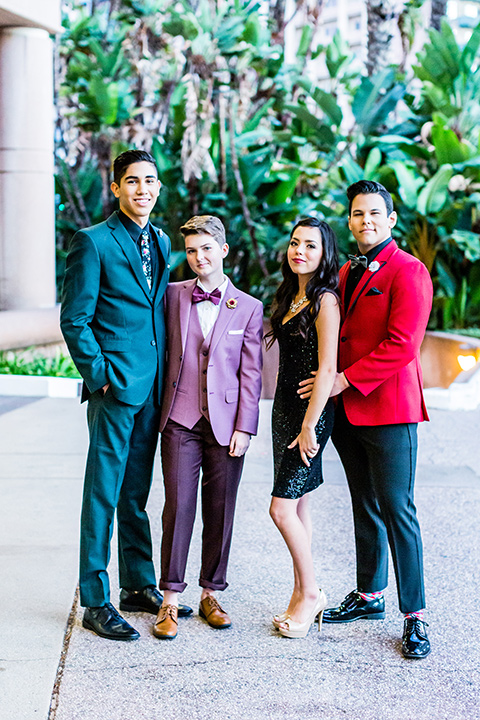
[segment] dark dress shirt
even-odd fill
[[[359,264],[355,268],[351,269],[346,280],[344,300],[345,312],[347,311],[354,291],[363,275],[367,269],[363,265]],[[369,264],[374,260],[381,251],[385,247],[393,240],[391,236],[384,241],[367,252],[365,256]]]
[[[155,289],[160,267],[164,259],[159,257],[159,253],[155,230],[149,221],[143,229],[124,213],[118,209],[118,217],[134,242],[142,259],[141,246],[141,236],[144,231],[148,231],[149,239],[152,273],[152,280],[151,293]]]
[[[351,269],[346,280],[344,300],[345,312],[347,311],[354,291],[361,279],[367,268],[360,264],[358,264],[355,268]],[[392,240],[391,236],[384,241],[367,252],[365,256],[368,262],[368,265],[375,259],[382,249],[388,245]],[[340,399],[339,406],[343,406],[343,400],[340,394]],[[350,383],[347,377],[347,380],[352,388],[356,390],[355,386]]]

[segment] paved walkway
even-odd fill
[[[387,618],[383,621],[354,623],[344,626],[324,626],[320,634],[312,630],[304,640],[281,639],[270,626],[271,613],[284,609],[291,586],[291,570],[287,552],[267,513],[271,483],[269,424],[270,401],[262,401],[261,431],[248,454],[239,499],[229,576],[230,585],[221,599],[235,622],[230,630],[214,631],[195,615],[180,622],[179,638],[169,643],[151,636],[152,616],[137,613],[127,616],[143,637],[133,644],[108,642],[81,628],[81,610],[75,610],[61,681],[48,714],[67,622],[75,592],[77,569],[78,520],[87,436],[83,408],[74,400],[0,401],[0,546],[2,589],[0,605],[0,720],[143,720],[148,718],[230,720],[341,720],[470,720],[480,717],[480,650],[478,605],[480,489],[480,411],[450,413],[432,410],[432,423],[420,426],[421,443],[416,499],[424,537],[426,578],[432,654],[423,661],[405,661],[400,654],[401,621],[393,578],[387,592]],[[333,604],[341,600],[355,585],[352,525],[348,492],[334,449],[328,445],[325,455],[325,485],[313,494],[314,550],[319,581]],[[190,555],[184,601],[197,608],[200,529],[197,525]],[[158,550],[162,501],[162,486],[157,464],[150,506],[155,542]],[[117,600],[115,557],[111,564],[113,599]]]

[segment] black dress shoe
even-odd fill
[[[128,612],[148,612],[156,616],[163,603],[163,596],[155,586],[146,586],[143,590],[137,591],[133,591],[122,589],[120,593],[120,610]],[[189,616],[193,613],[193,609],[186,605],[178,605],[178,617],[185,617]]]
[[[91,630],[101,637],[114,640],[130,641],[138,639],[140,635],[132,626],[128,624],[111,603],[108,603],[101,607],[87,607],[85,610],[82,623],[84,628]]]
[[[402,653],[405,658],[411,659],[424,658],[430,653],[431,649],[426,630],[427,623],[415,617],[407,617],[404,622],[404,626],[402,642]]]
[[[323,619],[323,623],[346,623],[354,621],[358,619],[385,619],[385,602],[383,597],[375,600],[364,600],[356,590],[349,593],[339,607],[324,610]]]

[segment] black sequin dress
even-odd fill
[[[310,468],[303,463],[298,446],[289,451],[288,447],[301,431],[301,426],[310,400],[301,398],[297,393],[299,381],[309,378],[311,371],[318,370],[318,345],[316,327],[311,325],[306,339],[298,332],[299,318],[303,311],[293,317],[280,328],[278,338],[280,353],[279,370],[272,414],[272,432],[274,463],[274,484],[272,495],[280,498],[297,499],[317,488],[323,482],[322,469],[322,452],[332,432],[334,416],[333,400],[329,399],[316,426],[316,435],[320,448],[316,456],[310,460]]]

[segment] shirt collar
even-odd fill
[[[139,240],[142,233],[145,229],[151,237],[150,226],[149,221],[144,228],[142,228],[130,218],[121,210],[117,210],[119,219],[122,223],[132,239],[137,243]]]
[[[369,264],[393,239],[391,236],[384,241],[367,252],[366,255]]]
[[[226,291],[228,284],[228,278],[224,276],[224,280],[218,287],[221,293],[221,299],[223,299],[223,297]],[[203,291],[208,292],[212,292],[208,290],[207,290],[203,284],[201,282],[199,278],[197,278],[197,286],[200,287]]]

